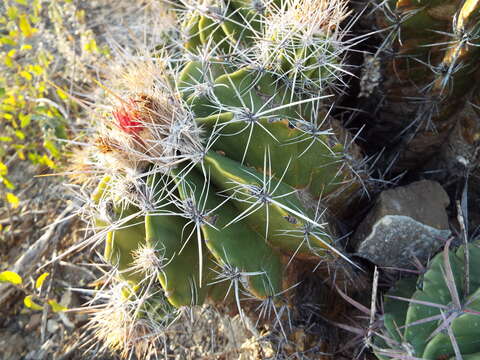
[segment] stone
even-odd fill
[[[410,269],[415,268],[415,259],[418,259],[421,263],[425,263],[447,240],[451,233],[450,230],[440,230],[421,223],[407,216],[395,215],[388,215],[383,217],[375,223],[370,234],[360,245],[357,251],[356,255],[363,257],[380,267],[391,267],[403,269]]]
[[[444,244],[451,233],[449,229],[448,215],[445,208],[449,205],[449,197],[439,183],[427,180],[422,180],[408,185],[384,191],[378,197],[373,207],[359,226],[352,238],[356,254],[371,261],[378,266],[414,269],[414,257],[424,263]]]
[[[450,203],[448,195],[439,183],[428,180],[422,180],[411,184],[383,191],[377,198],[373,207],[358,228],[354,236],[355,242],[365,239],[370,233],[373,226],[378,220],[387,215],[397,215],[408,216],[419,222],[437,229],[449,229],[448,216],[445,209]]]

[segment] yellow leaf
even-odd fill
[[[14,209],[18,208],[18,207],[20,203],[20,199],[12,193],[8,192],[6,194],[6,198],[7,200]]]
[[[17,152],[18,156],[22,161],[25,160],[26,157],[25,156],[24,152],[20,150],[20,151]]]
[[[23,131],[17,130],[15,131],[15,135],[16,135],[18,139],[23,140],[24,140],[26,136],[25,137],[25,133],[21,132]]]
[[[28,51],[32,49],[32,46],[29,44],[23,44],[20,49],[22,51]]]
[[[88,52],[94,53],[98,53],[98,48],[95,39],[91,38],[84,46],[84,50]]]
[[[12,68],[14,65],[12,58],[7,56],[7,57],[4,58],[4,62],[7,67]]]
[[[17,109],[11,105],[4,102],[4,103],[0,105],[1,110],[5,111],[6,112],[15,112]]]
[[[68,308],[58,303],[54,300],[48,300],[48,302],[51,307],[53,312],[62,312],[68,310]]]
[[[14,190],[15,188],[15,186],[5,177],[0,176],[1,181],[2,181],[6,188],[8,188],[10,190]]]
[[[42,310],[43,308],[43,307],[37,304],[32,300],[32,296],[31,295],[24,297],[24,305],[28,308],[32,309],[33,310]]]
[[[45,280],[49,275],[49,273],[47,272],[45,272],[37,278],[35,285],[36,289],[40,290]]]
[[[41,164],[45,165],[52,169],[56,168],[56,166],[53,160],[51,160],[45,153],[39,160]]]
[[[39,94],[43,94],[46,90],[46,86],[44,82],[41,82],[37,84],[37,89],[39,93]],[[43,73],[43,70],[42,71]]]
[[[9,37],[13,38],[17,38],[19,34],[20,33],[16,30],[10,30],[8,34]]]
[[[56,91],[59,96],[62,100],[68,99],[68,97],[66,93],[62,90],[59,88],[57,88]]]
[[[25,71],[21,71],[19,74],[28,81],[31,81],[32,80],[32,76],[29,72]]]
[[[11,93],[9,93],[7,98],[4,99],[3,102],[9,105],[15,106],[17,103],[16,97]]]
[[[38,17],[38,15],[40,12],[42,8],[41,0],[34,0],[32,5],[34,10],[34,12]]]
[[[7,175],[8,173],[8,167],[2,162],[0,162],[0,176]]]
[[[28,19],[27,15],[23,14],[21,15],[20,16],[19,23],[19,27],[23,35],[28,38],[29,37],[33,36],[38,30],[32,27]]]
[[[36,64],[30,67],[30,71],[34,73],[36,75],[41,75],[44,71],[44,70],[40,65]]]
[[[0,273],[0,282],[7,282],[16,285],[22,284],[22,280],[21,276],[14,272],[10,271],[4,271]]]
[[[49,140],[45,140],[43,144],[43,145],[50,153],[54,158],[60,156],[60,152],[56,146],[55,145],[53,141]]]

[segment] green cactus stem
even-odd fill
[[[467,245],[469,247],[462,246],[456,251],[446,249],[432,260],[425,274],[418,279],[407,279],[399,281],[387,295],[384,302],[384,332],[376,338],[374,351],[380,359],[390,359],[408,356],[415,358],[430,360],[463,358],[477,358],[480,353],[480,320],[479,316],[480,306],[479,296],[480,292],[480,267],[478,263],[480,258],[480,248],[478,242]],[[466,259],[465,249],[468,249],[468,263]]]

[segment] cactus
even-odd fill
[[[387,295],[384,302],[384,332],[376,338],[374,349],[379,359],[477,359],[480,355],[480,333],[479,318],[480,304],[478,295],[480,291],[480,275],[479,270],[480,248],[478,241],[466,246],[461,246],[455,251],[449,251],[447,246],[444,252],[434,257],[427,270],[418,280],[412,279],[401,279]]]
[[[476,0],[460,1],[412,1],[382,1],[375,5],[379,33],[384,35],[378,48],[372,50],[381,63],[384,81],[375,101],[375,111],[376,117],[372,119],[372,136],[385,140],[378,142],[378,148],[385,147],[389,150],[388,164],[394,159],[397,171],[418,168],[435,155],[448,138],[467,102],[478,90],[476,82],[471,80],[478,76],[480,60],[480,3]],[[398,134],[392,138],[391,133]]]
[[[159,320],[166,325],[175,317],[175,310],[208,302],[232,304],[243,317],[243,304],[259,302],[260,315],[268,315],[271,306],[283,306],[288,303],[286,292],[296,285],[295,262],[312,269],[320,263],[330,265],[340,260],[351,262],[337,242],[335,224],[330,220],[351,210],[363,191],[368,172],[360,151],[347,131],[330,116],[333,96],[346,71],[343,61],[348,44],[339,25],[349,14],[345,1],[293,0],[280,3],[239,1],[175,5],[184,43],[166,47],[161,58],[148,61],[137,61],[123,66],[121,75],[113,76],[115,83],[106,90],[113,95],[114,108],[101,123],[88,155],[92,172],[105,174],[90,199],[97,232],[92,241],[105,241],[104,257],[115,269],[114,283],[119,281],[121,303],[132,323],[130,327],[135,332],[135,318],[144,324],[138,338]],[[93,320],[94,327],[99,328],[113,316],[107,304],[106,309]],[[123,347],[118,337],[110,340],[109,329],[96,332],[114,348]],[[127,350],[133,346],[130,338],[122,343]],[[151,307],[162,310],[150,313]]]

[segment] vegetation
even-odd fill
[[[73,5],[72,1],[6,0],[0,6],[0,201],[10,213],[23,203],[11,170],[23,162],[38,167],[38,173],[52,172],[69,175],[76,200],[84,201],[78,212],[87,224],[86,237],[66,252],[97,248],[106,264],[97,264],[102,275],[91,286],[90,320],[85,329],[88,344],[92,333],[102,349],[145,359],[158,352],[176,321],[206,303],[238,316],[247,327],[251,319],[275,333],[277,343],[299,337],[295,326],[314,327],[322,322],[357,334],[378,359],[476,359],[479,355],[477,280],[478,240],[469,243],[468,205],[480,198],[475,188],[472,201],[466,194],[467,186],[478,177],[478,111],[480,107],[478,82],[469,80],[479,76],[480,2],[447,0],[354,2],[345,0],[255,0],[209,1],[184,0],[161,4],[154,17],[162,25],[142,34],[145,43],[137,42],[133,52],[124,42],[122,30],[107,44],[99,41],[86,23],[91,14]],[[369,265],[354,256],[355,247],[348,241],[381,189],[425,178],[439,179],[455,201],[459,188],[465,189],[458,210],[449,208],[450,222],[466,243],[453,251],[450,240],[442,253],[434,256],[418,278],[403,278],[394,271],[394,286],[370,280]],[[41,288],[49,273],[43,271],[30,285],[23,274],[7,270],[0,273],[0,281],[23,291],[23,304],[32,311],[62,312],[67,310]],[[453,148],[463,174],[434,163]],[[81,24],[72,46],[68,46],[70,21]],[[371,74],[359,60],[362,52],[377,67]],[[368,320],[352,326],[358,310],[370,315]],[[81,76],[68,73],[71,67],[81,66]],[[379,299],[384,310],[374,308]],[[451,139],[458,132],[463,140]],[[12,234],[12,225],[2,231]]]

